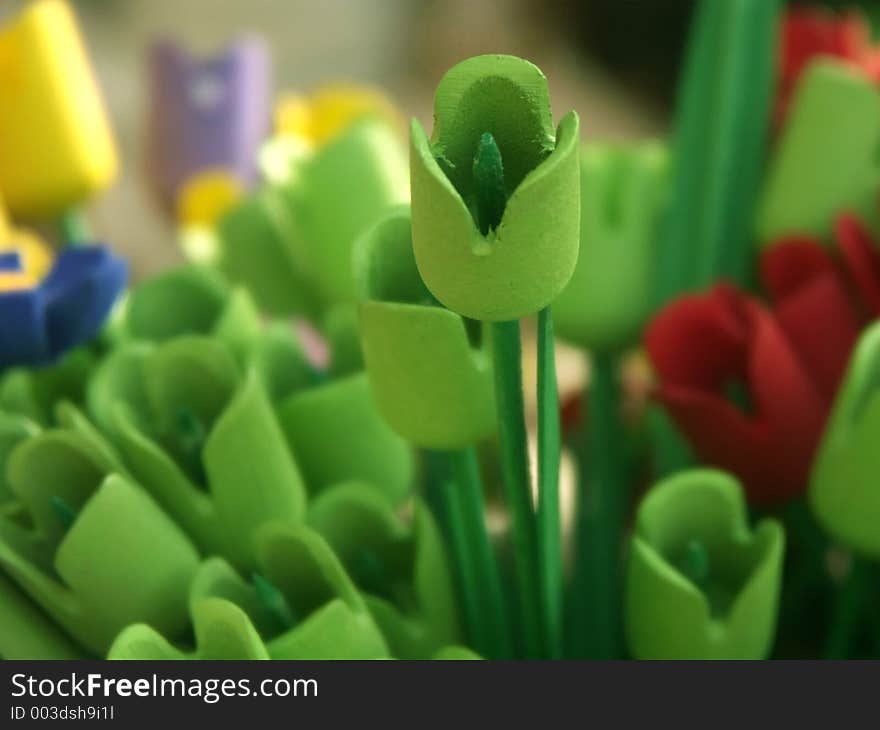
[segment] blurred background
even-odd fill
[[[694,0],[321,0],[148,0],[76,0],[75,6],[108,104],[124,165],[118,182],[90,207],[96,230],[130,260],[137,279],[182,259],[169,222],[160,215],[143,176],[144,123],[146,118],[145,49],[155,38],[170,37],[198,54],[213,55],[239,34],[255,32],[266,39],[274,57],[275,91],[308,91],[324,81],[355,81],[383,86],[405,113],[430,122],[433,89],[444,72],[461,58],[488,52],[512,53],[533,60],[548,76],[556,118],[573,108],[581,114],[583,137],[605,139],[662,136],[666,133],[675,96],[675,81]],[[28,0],[2,0],[0,20],[17,12]],[[880,16],[880,2],[862,2],[864,10]],[[858,3],[824,3],[851,6]]]

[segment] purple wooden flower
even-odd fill
[[[247,184],[257,178],[257,150],[269,132],[271,115],[271,70],[268,50],[260,38],[248,37],[239,40],[218,56],[205,60],[195,59],[184,49],[168,41],[159,42],[151,48],[149,56],[149,116],[147,154],[148,174],[156,191],[166,206],[173,208],[180,186],[194,175],[207,170],[221,168]]]

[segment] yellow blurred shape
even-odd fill
[[[349,84],[330,84],[320,88],[309,97],[294,95],[285,95],[280,98],[275,108],[275,125],[277,134],[295,136],[307,140],[315,146],[320,146],[336,136],[352,123],[365,116],[381,117],[397,128],[401,127],[400,116],[392,101],[381,91],[372,87]]]
[[[22,270],[18,272],[0,272],[0,291],[32,287],[48,273],[54,262],[55,256],[52,248],[37,236],[27,231],[13,227],[8,219],[2,199],[0,199],[0,253],[17,252],[21,258]]]
[[[64,0],[35,0],[0,32],[0,190],[13,216],[28,219],[55,218],[66,209],[88,198],[111,183],[117,171],[117,153],[102,99],[71,9]]]
[[[236,177],[226,170],[219,168],[204,171],[192,177],[183,185],[179,194],[177,204],[178,222],[184,226],[212,226],[232,207],[244,196],[244,189]]]

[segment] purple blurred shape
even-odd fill
[[[149,53],[149,97],[147,153],[147,170],[152,185],[165,206],[173,211],[179,187],[194,175],[210,168],[223,168],[235,175],[247,186],[257,178],[257,153],[270,128],[272,95],[271,66],[267,47],[260,38],[245,37],[234,43],[220,55],[209,59],[197,59],[171,41],[161,41],[152,46]]]

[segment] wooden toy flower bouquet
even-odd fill
[[[90,229],[83,205],[113,181],[118,163],[113,137],[74,16],[64,0],[37,0],[0,29],[0,657],[13,659],[379,659],[880,657],[880,245],[874,236],[880,222],[880,52],[860,14],[785,8],[776,0],[703,0],[697,4],[670,139],[612,143],[581,137],[575,112],[554,119],[546,78],[536,66],[515,56],[485,55],[463,60],[436,82],[433,129],[411,122],[407,155],[403,117],[380,91],[338,84],[273,103],[268,55],[258,38],[242,39],[214,59],[197,59],[168,41],[149,51],[148,178],[191,263],[130,283],[126,263]],[[583,393],[559,403],[556,337],[582,350],[590,365]],[[575,461],[574,476],[559,477],[564,453]],[[523,360],[537,381],[523,386]]]

